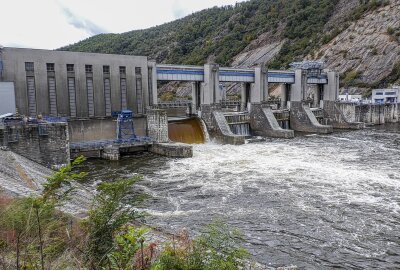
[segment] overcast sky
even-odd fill
[[[196,11],[215,6],[234,4],[244,0],[107,0],[4,0],[1,7],[0,45],[18,47],[50,49],[55,49],[100,33],[120,33],[132,30],[146,28],[181,18]]]

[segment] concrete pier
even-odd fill
[[[321,125],[318,121],[308,105],[304,104],[303,102],[297,101],[291,101],[290,120],[290,124],[292,129],[296,131],[315,133],[320,133],[325,134],[333,132],[333,127],[329,125]]]
[[[260,136],[280,138],[294,138],[294,130],[283,129],[281,128],[272,111],[271,107],[267,106],[264,107],[261,103],[257,104],[253,103],[251,107],[250,120],[251,118],[251,128],[254,134],[255,135]]]
[[[219,111],[214,111],[212,114],[213,129],[212,133],[209,134],[220,143],[225,144],[229,144],[238,145],[243,144],[245,143],[245,139],[246,137],[241,135],[237,135],[232,132],[226,120],[223,112]]]
[[[193,147],[190,145],[182,143],[173,143],[169,142],[171,143],[155,143],[150,146],[149,151],[156,154],[168,157],[175,158],[189,158],[193,157]]]

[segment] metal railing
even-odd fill
[[[275,110],[277,111],[273,111],[273,113],[277,121],[285,121],[290,119],[290,111],[288,110]]]
[[[188,100],[179,100],[175,101],[170,101],[158,102],[158,104],[153,106],[156,107],[160,109],[169,108],[184,108],[189,107],[192,105],[192,101]]]
[[[323,109],[318,108],[314,109],[312,108],[311,110],[316,118],[324,118],[324,113]]]
[[[241,101],[235,100],[221,100],[220,102],[221,108],[240,108],[241,104]]]

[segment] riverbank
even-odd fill
[[[38,164],[10,151],[0,150],[0,198],[5,202],[17,197],[23,197],[39,195],[48,176],[52,175],[52,170]],[[94,187],[90,189],[75,182],[77,192],[72,197],[70,201],[60,208],[61,211],[79,219],[84,218],[90,205],[94,192]],[[160,228],[148,226],[151,230],[146,236],[146,241],[156,243],[160,246],[173,241],[179,241],[179,234],[168,233]],[[259,270],[279,270],[296,269],[292,267],[285,267],[277,268],[265,266],[258,264],[249,265],[248,269]],[[133,225],[138,227],[143,226],[143,223],[135,222]]]
[[[52,170],[10,151],[0,150],[0,187],[5,195],[9,197],[25,197],[39,195],[43,189],[43,185],[46,181],[48,177],[52,174]],[[60,210],[73,216],[82,218],[86,215],[87,209],[94,195],[85,187],[75,182],[76,191],[71,200],[66,203]]]

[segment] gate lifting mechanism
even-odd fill
[[[120,143],[123,142],[128,142],[133,141],[137,139],[137,136],[135,135],[133,123],[133,112],[130,110],[123,110],[118,114],[117,123],[117,137],[116,142]]]

